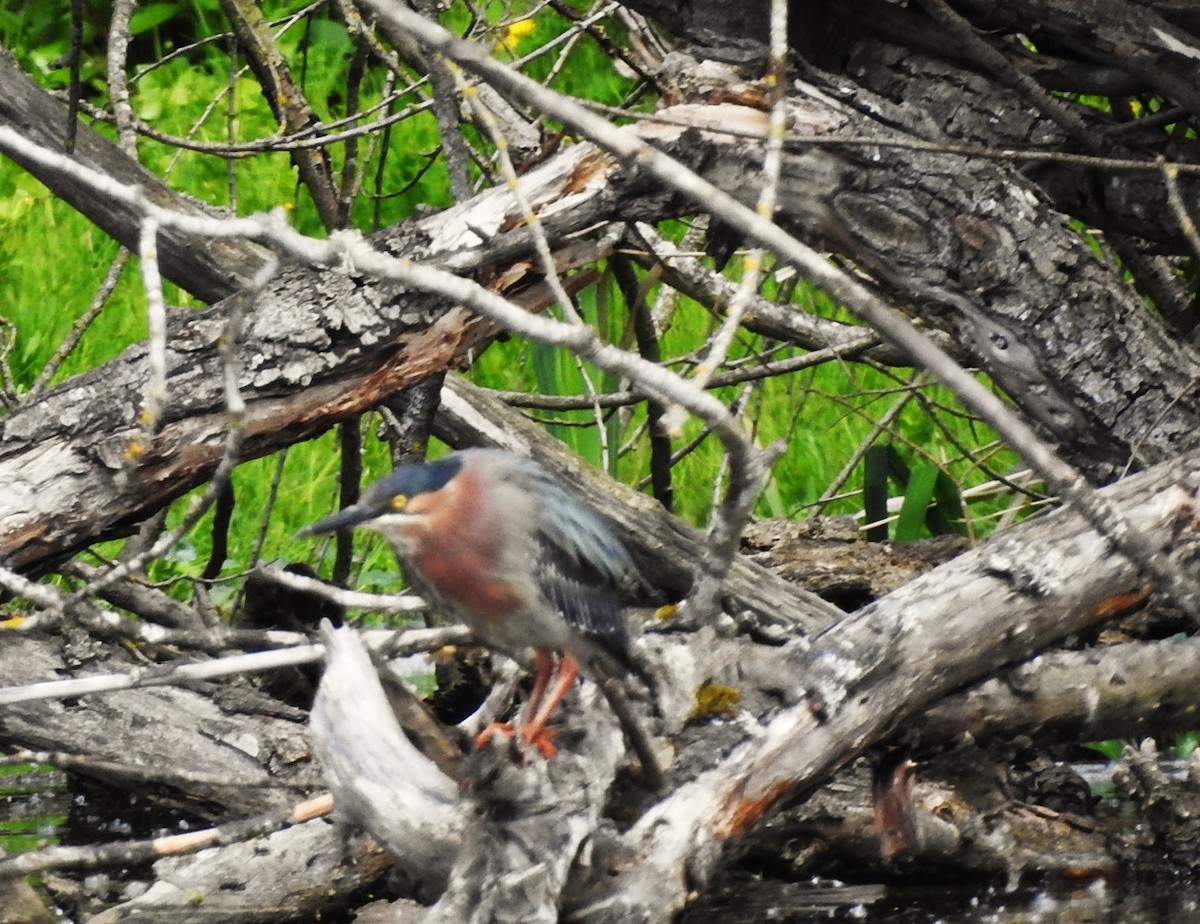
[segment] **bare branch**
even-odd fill
[[[230,635],[226,640],[228,646],[251,638],[292,647],[224,657],[193,663],[155,665],[118,674],[95,674],[84,677],[0,688],[0,706],[44,700],[72,698],[92,694],[165,685],[182,685],[192,681],[213,679],[313,663],[325,657],[325,648],[318,644],[295,644],[305,640],[305,635],[275,631],[268,633],[246,633],[242,636]],[[471,635],[460,626],[434,629],[420,629],[397,632],[378,630],[365,633],[364,642],[374,649],[387,652],[392,658],[431,651],[450,645],[467,643]]]
[[[328,815],[333,809],[332,796],[325,794],[296,805],[286,813],[274,812],[255,818],[240,820],[216,827],[141,841],[128,841],[86,846],[55,846],[0,860],[0,879],[23,876],[60,869],[96,869],[109,867],[134,866],[170,856],[178,856],[255,838],[298,824]],[[37,754],[28,754],[29,759],[37,758]]]

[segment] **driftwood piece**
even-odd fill
[[[70,763],[70,769],[122,789],[155,793],[159,800],[205,818],[226,818],[282,808],[322,785],[302,723],[270,715],[226,714],[213,700],[209,690],[157,687],[56,701],[42,701],[0,706],[0,741],[32,750],[80,756]],[[119,669],[129,661],[119,658],[120,646],[64,647],[62,640],[9,632],[0,645],[0,675],[10,684],[30,683],[69,673]],[[77,659],[85,654],[96,663],[82,667]]]
[[[551,762],[517,750],[498,738],[487,748],[471,755],[460,768],[462,798],[456,785],[413,747],[395,722],[369,658],[351,629],[324,629],[328,663],[312,713],[313,737],[335,799],[335,811],[385,843],[396,857],[405,880],[413,883],[418,895],[442,895],[425,921],[466,922],[556,920],[560,893],[582,844],[597,825],[624,748],[619,729],[594,685],[586,685],[556,739],[565,746]]]
[[[918,750],[923,746],[940,747],[962,735],[979,744],[1025,736],[1046,744],[1181,733],[1195,728],[1199,706],[1195,693],[1195,666],[1200,650],[1196,639],[1171,637],[1160,641],[1106,642],[1102,634],[1098,644],[1078,650],[1050,652],[1003,671],[965,692],[950,695],[922,715],[919,725],[906,731],[903,741]],[[860,541],[855,523],[848,518],[811,518],[805,521],[763,519],[746,530],[743,544],[751,557],[767,565],[774,573],[844,605],[857,600],[860,604],[876,599],[966,549],[965,540],[950,537],[902,543],[872,543]],[[1104,606],[1112,619],[1141,611],[1154,602],[1147,588],[1134,588],[1106,599]],[[1178,631],[1177,623],[1169,622],[1165,632]]]
[[[344,908],[350,895],[387,873],[400,874],[408,891],[433,899],[443,888],[462,825],[458,816],[456,787],[407,742],[386,706],[370,660],[356,635],[349,630],[325,635],[334,652],[328,656],[333,665],[313,713],[313,744],[324,755],[326,776],[337,794],[337,809],[346,821],[356,822],[354,785],[370,787],[371,779],[389,775],[389,786],[371,790],[380,819],[402,827],[413,836],[398,840],[388,834],[400,828],[385,828],[368,818],[368,827],[393,849],[388,852],[373,838],[352,837],[348,826],[336,827],[323,820],[311,821],[255,840],[204,850],[194,856],[165,859],[155,863],[153,885],[137,898],[112,906],[91,920],[108,924],[125,921],[173,921],[202,907],[206,922],[280,921],[319,916]],[[172,772],[162,757],[142,782],[156,787],[172,784]],[[247,779],[226,756],[225,771],[231,788],[258,783],[245,798],[258,792],[262,782]],[[147,759],[146,741],[126,740],[131,762]],[[205,758],[196,744],[172,740],[180,752]],[[338,743],[351,739],[354,765],[344,763]],[[148,733],[152,743],[160,732],[153,726]],[[170,712],[163,719],[180,722],[180,717]],[[174,695],[189,696],[188,690],[171,690]]]
[[[557,921],[567,879],[577,863],[589,863],[582,852],[599,825],[624,748],[621,734],[596,687],[590,685],[581,692],[578,710],[566,730],[568,745],[549,762],[528,753],[516,758],[508,745],[496,744],[467,761],[464,848],[458,855],[447,889],[426,918],[426,924]]]
[[[999,675],[966,692],[945,699],[922,716],[919,734],[922,741],[938,743],[966,733],[979,742],[1025,735],[1046,742],[1101,740],[1187,732],[1196,728],[1200,709],[1196,694],[1196,665],[1200,655],[1200,640],[1191,638],[1126,644],[1044,654]]]
[[[401,870],[419,894],[437,895],[442,890],[462,837],[463,825],[455,784],[411,744],[397,723],[368,654],[355,633],[347,628],[332,630],[326,622],[321,632],[326,648],[326,665],[309,720],[313,743],[334,799],[336,816],[367,831],[401,860]]]
[[[346,896],[374,882],[391,867],[392,858],[369,838],[347,838],[347,832],[323,820],[315,820],[253,841],[203,851],[193,856],[160,860],[154,866],[155,880],[149,889],[135,899],[116,905],[88,919],[90,924],[120,924],[133,921],[154,924],[177,924],[181,921],[201,920],[218,924],[280,924],[300,918],[317,918],[345,908]]]

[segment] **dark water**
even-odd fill
[[[1200,924],[1200,882],[1178,882],[1165,885],[1111,884],[1100,881],[1067,888],[1021,888],[1011,891],[979,884],[911,887],[888,885],[844,885],[819,881],[801,884],[756,880],[728,881],[681,917],[681,924],[758,924],[771,921],[780,924],[808,924],[812,922],[865,922],[871,924],[1028,924],[1035,922],[1095,922],[1099,924]]]

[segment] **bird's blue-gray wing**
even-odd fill
[[[606,522],[576,498],[542,468],[531,461],[525,474],[538,498],[537,507],[540,531],[545,540],[567,558],[572,559],[618,587],[634,573],[634,566],[626,548]]]
[[[628,660],[628,636],[620,615],[620,593],[622,585],[635,571],[626,548],[603,520],[569,493],[559,482],[533,462],[523,473],[538,498],[538,583],[547,601],[560,612],[574,628],[603,645],[624,662]]]

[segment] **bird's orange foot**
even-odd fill
[[[559,729],[551,727],[532,728],[524,725],[515,730],[511,723],[492,722],[475,738],[475,745],[477,749],[485,747],[498,735],[510,740],[517,734],[523,742],[537,749],[544,759],[550,759],[558,752],[553,740]]]
[[[510,740],[514,734],[514,729],[511,723],[493,722],[483,729],[476,738],[474,743],[477,749],[485,747],[496,735],[500,735]]]
[[[558,728],[544,726],[539,728],[531,729],[523,727],[519,730],[522,738],[537,749],[546,760],[555,756],[557,748],[553,741],[558,732]]]

